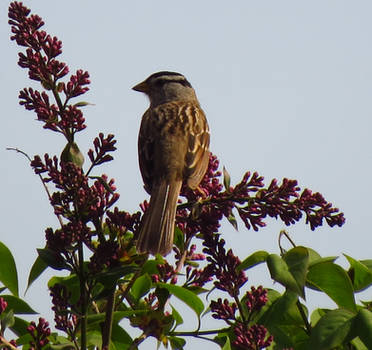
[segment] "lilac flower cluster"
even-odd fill
[[[273,340],[273,336],[267,336],[267,330],[264,326],[256,324],[248,327],[241,323],[237,323],[234,328],[234,332],[236,337],[232,344],[241,349],[248,350],[257,350],[267,348],[271,344]]]
[[[267,294],[267,290],[260,286],[256,288],[253,285],[251,288],[251,292],[247,292],[245,296],[245,302],[247,309],[251,312],[258,311],[267,303],[268,299]]]
[[[164,264],[159,264],[158,263],[157,268],[159,272],[158,274],[154,274],[151,276],[154,283],[162,282],[166,283],[169,279],[171,284],[176,284],[177,282],[177,276],[176,272],[173,267],[167,262],[162,263]]]
[[[231,249],[227,252],[224,247],[225,241],[221,239],[219,234],[212,235],[205,235],[203,245],[206,247],[202,250],[207,256],[207,260],[209,263],[209,268],[213,273],[215,280],[214,284],[217,289],[227,292],[230,296],[235,297],[239,296],[240,289],[246,282],[248,279],[243,270],[237,270],[238,265],[241,263],[238,257],[234,255]]]
[[[233,302],[234,303],[230,303],[226,298],[223,302],[221,298],[217,298],[219,299],[216,301],[212,301],[210,304],[210,308],[212,312],[212,317],[216,319],[220,319],[226,321],[227,323],[231,323],[228,321],[233,321],[236,319],[235,315],[237,308],[237,304]]]
[[[27,328],[28,333],[31,335],[32,339],[30,342],[30,348],[28,349],[35,350],[39,350],[41,349],[49,343],[49,339],[48,339],[51,333],[51,331],[49,327],[49,323],[43,318],[39,318],[39,321],[37,325],[36,324],[33,320]]]
[[[72,105],[68,103],[70,99],[83,94],[89,90],[88,86],[90,82],[88,73],[81,70],[72,75],[67,83],[58,81],[69,73],[69,69],[66,63],[57,60],[56,57],[62,53],[62,42],[55,37],[51,36],[44,31],[39,29],[45,24],[38,15],[30,15],[30,10],[19,2],[12,2],[9,7],[9,22],[13,34],[11,39],[16,41],[18,45],[26,47],[26,53],[19,53],[19,60],[18,64],[23,68],[28,68],[29,78],[40,82],[45,90],[52,91],[56,104],[50,102],[48,93],[44,91],[40,92],[31,88],[26,88],[21,91],[19,96],[21,105],[24,105],[27,110],[34,110],[39,120],[45,123],[43,127],[64,134],[68,141],[73,141],[73,136],[75,132],[83,130],[86,126],[84,125],[85,120],[79,106],[85,105],[85,103],[76,104]],[[62,101],[60,95],[63,91],[66,100]]]
[[[94,253],[90,259],[89,268],[92,273],[100,272],[104,268],[111,268],[115,267],[119,265],[119,246],[117,242],[113,241],[103,241],[103,239],[94,251]]]
[[[326,201],[320,193],[314,193],[307,189],[301,192],[296,180],[291,180],[284,178],[279,186],[277,179],[272,180],[269,186],[265,189],[264,178],[256,173],[247,172],[235,187],[228,186],[224,191],[219,179],[222,173],[218,171],[219,162],[216,157],[211,154],[208,170],[198,190],[192,191],[185,186],[180,194],[187,198],[187,203],[180,204],[177,219],[178,226],[187,237],[193,236],[197,233],[209,234],[218,231],[219,223],[223,216],[230,220],[233,215],[233,210],[236,209],[240,217],[248,229],[252,228],[256,231],[267,224],[263,220],[268,217],[279,218],[287,225],[294,224],[302,218],[304,212],[306,216],[306,221],[312,230],[322,225],[324,219],[329,226],[342,226],[345,221],[344,215],[330,203]]]
[[[116,140],[114,140],[114,135],[110,134],[105,138],[103,133],[99,133],[99,137],[96,137],[93,142],[95,150],[91,149],[87,152],[93,166],[103,164],[101,163],[112,161],[113,157],[107,153],[112,152],[116,150],[115,143],[116,145]]]
[[[52,301],[53,305],[52,309],[54,312],[55,316],[54,320],[56,329],[62,330],[68,334],[72,334],[77,324],[77,317],[72,311],[73,306],[70,303],[71,293],[67,290],[66,286],[56,283],[50,289],[50,296],[52,297]]]
[[[229,203],[227,203],[221,207],[213,202],[213,199],[217,198],[222,190],[223,186],[219,182],[218,177],[222,174],[218,170],[219,162],[216,156],[210,155],[208,170],[199,186],[198,190],[193,191],[185,185],[181,188],[181,196],[184,196],[190,204],[180,205],[177,214],[176,224],[183,232],[187,238],[193,237],[200,232],[204,234],[216,232],[220,226],[219,222],[225,213],[227,216]],[[209,197],[208,205],[201,205],[200,200],[204,197]]]
[[[51,203],[56,214],[61,216],[68,220],[68,223],[62,225],[61,229],[53,231],[50,227],[46,231],[46,237],[49,247],[57,251],[64,251],[70,249],[75,242],[83,242],[89,246],[91,239],[91,229],[86,225],[90,221],[98,231],[101,227],[100,223],[103,216],[112,205],[118,200],[119,196],[115,191],[114,180],[108,180],[105,175],[98,179],[90,186],[88,177],[84,175],[81,168],[70,162],[66,163],[62,162],[58,167],[58,160],[55,156],[53,159],[46,154],[43,162],[39,156],[35,156],[31,164],[36,174],[45,174],[44,182],[53,182],[59,191],[53,193],[51,197]]]
[[[234,330],[235,337],[233,344],[239,348],[256,350],[268,347],[273,342],[273,336],[267,336],[267,330],[264,326],[256,324],[250,325],[250,322],[245,320],[250,320],[254,312],[260,311],[267,301],[267,291],[260,286],[256,289],[253,285],[251,288],[251,292],[247,292],[243,299],[247,308],[249,314],[247,318],[242,315],[239,317],[236,316],[236,311],[242,309],[234,302],[230,302],[226,299],[222,300],[220,297],[217,301],[212,301],[210,305],[213,318],[223,320]]]

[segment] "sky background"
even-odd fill
[[[246,170],[259,172],[269,184],[272,178],[281,179],[285,177],[298,180],[300,187],[319,191],[346,215],[346,224],[341,228],[322,227],[313,232],[302,222],[286,229],[298,245],[310,246],[324,256],[348,254],[357,259],[372,259],[371,217],[372,179],[372,98],[372,1],[329,1],[209,1],[88,1],[23,1],[45,20],[45,31],[63,41],[63,54],[60,59],[68,64],[72,72],[80,68],[90,72],[92,89],[82,99],[94,104],[84,109],[88,129],[78,134],[77,143],[85,154],[99,132],[114,133],[118,142],[114,161],[96,169],[114,178],[121,196],[118,205],[122,210],[135,211],[147,195],[143,189],[137,159],[137,135],[142,114],[149,105],[145,96],[131,90],[132,86],[160,69],[182,72],[193,85],[209,121],[211,132],[211,149],[231,174],[232,183],[238,183]],[[25,289],[29,268],[36,258],[36,248],[44,247],[44,228],[58,226],[41,184],[23,157],[4,148],[17,147],[30,154],[59,154],[65,145],[63,137],[42,128],[35,115],[18,105],[18,92],[25,87],[39,87],[27,78],[27,71],[17,66],[18,46],[10,41],[7,20],[8,0],[0,3],[0,40],[1,54],[0,77],[2,116],[0,147],[2,193],[0,203],[1,223],[0,240],[13,251],[19,271],[21,294]],[[277,239],[279,231],[286,226],[279,221],[269,220],[267,227],[257,232],[246,230],[242,224],[238,233],[227,223],[221,229],[227,244],[242,259],[258,249],[278,253]],[[27,292],[26,300],[52,322],[46,282],[53,274],[48,273]],[[263,265],[250,272],[248,285],[273,286]],[[335,307],[329,299],[310,292],[308,299],[310,308],[317,306]],[[196,328],[194,315],[184,308],[186,323],[182,329],[191,330]],[[213,344],[190,341],[185,350],[202,344],[207,349],[218,349]],[[366,291],[356,299],[372,300],[372,291]],[[205,329],[225,325],[215,321],[204,324]],[[149,341],[141,348],[154,349],[154,341]],[[341,257],[339,263],[346,267],[345,259]]]

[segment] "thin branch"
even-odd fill
[[[306,331],[307,334],[310,335],[312,331],[312,329],[310,323],[309,323],[305,313],[301,304],[299,300],[297,300],[296,305],[300,313],[305,325]]]
[[[87,338],[86,340],[87,332],[87,310],[86,289],[84,263],[83,246],[81,242],[79,242],[78,253],[80,272],[79,270],[80,287],[81,309],[81,350],[86,350],[87,346]]]
[[[147,336],[144,332],[140,337],[136,338],[131,345],[128,350],[133,350],[137,348],[139,344],[140,345],[147,337]]]
[[[9,147],[7,147],[6,150],[16,151],[16,152],[21,154],[27,158],[30,162],[31,164],[32,160],[29,155],[25,152],[17,148]],[[51,203],[52,198],[48,188],[44,179],[41,174],[37,174],[39,177],[47,194],[49,200]],[[57,217],[62,228],[63,224],[62,218],[60,214],[56,214]]]
[[[279,247],[282,253],[283,251],[281,244],[281,240],[284,235],[292,245],[294,247],[296,247],[296,244],[295,243],[291,238],[286,230],[281,230],[279,235],[278,242]]]
[[[110,344],[112,329],[113,315],[115,304],[115,287],[114,287],[107,299],[105,320],[103,325],[102,334],[102,350],[108,350],[110,346]]]
[[[6,340],[4,337],[0,336],[0,346],[2,349],[3,345],[4,345],[9,348],[13,350],[17,350],[17,347],[16,347]]]
[[[171,335],[174,336],[192,336],[209,335],[226,332],[230,331],[231,328],[229,327],[227,328],[217,329],[201,331],[181,332],[172,332]]]

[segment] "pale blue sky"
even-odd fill
[[[287,229],[298,244],[310,246],[324,255],[338,255],[345,253],[359,259],[372,258],[371,218],[372,176],[371,104],[372,90],[372,2],[368,1],[209,1],[62,1],[32,1],[23,1],[46,21],[45,30],[61,39],[64,45],[62,60],[68,63],[72,71],[81,68],[90,72],[92,82],[91,91],[82,98],[94,104],[86,108],[87,129],[78,136],[77,142],[82,150],[87,151],[98,132],[114,133],[119,142],[114,162],[102,167],[102,171],[115,178],[121,197],[118,205],[125,210],[137,210],[139,202],[146,198],[138,168],[136,144],[141,115],[148,106],[146,98],[131,90],[132,86],[155,71],[172,70],[184,73],[196,90],[209,121],[212,135],[211,148],[230,172],[233,182],[238,182],[246,170],[258,171],[268,182],[273,178],[296,178],[301,186],[320,192],[330,201],[344,211],[347,221],[343,228],[321,228],[314,232],[302,223]],[[28,269],[36,257],[36,248],[43,246],[45,226],[58,226],[41,185],[21,156],[5,150],[9,146],[18,147],[30,154],[59,154],[64,144],[64,138],[44,130],[33,114],[18,105],[18,91],[24,87],[37,85],[27,79],[27,72],[16,65],[18,48],[9,38],[9,27],[6,23],[8,1],[1,1],[0,40],[2,56],[0,72],[2,109],[2,122],[0,147],[2,195],[0,206],[2,221],[0,240],[11,248],[19,268],[23,293]],[[277,234],[285,226],[280,222],[270,221],[267,227],[257,233],[243,228],[237,233],[227,224],[222,229],[228,245],[243,258],[259,248],[278,253]],[[45,314],[50,307],[45,284],[36,283],[26,297],[34,308]],[[262,283],[272,286],[263,267],[249,274],[250,284]],[[319,301],[317,295],[310,294],[309,303],[333,306],[328,300]],[[149,343],[143,349],[153,349],[153,343]],[[204,344],[209,349],[216,349],[212,344]],[[370,291],[363,296],[372,299]],[[190,350],[195,342],[185,348]]]

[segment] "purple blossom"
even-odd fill
[[[69,69],[66,63],[57,60],[56,57],[62,53],[62,43],[56,36],[52,37],[44,31],[39,29],[45,24],[38,15],[30,15],[30,10],[21,3],[17,2],[12,2],[9,7],[9,22],[13,34],[10,40],[15,40],[18,45],[26,47],[25,53],[20,52],[18,63],[20,67],[28,69],[29,78],[33,80],[39,81],[44,89],[52,92],[56,102],[55,104],[49,102],[49,95],[45,92],[41,93],[31,88],[26,88],[21,91],[19,95],[21,105],[24,105],[27,110],[34,110],[39,120],[44,122],[44,128],[61,133],[71,142],[75,133],[85,129],[85,121],[82,111],[78,108],[87,104],[85,103],[72,104],[67,103],[72,99],[85,93],[90,89],[86,86],[90,84],[89,73],[80,69],[71,75],[68,82],[59,81],[69,73]],[[63,92],[64,98],[59,94]]]
[[[251,291],[246,293],[245,298],[245,303],[249,311],[258,311],[266,304],[268,300],[267,295],[267,290],[260,286],[256,288],[252,285],[251,290]]]
[[[7,308],[8,304],[1,296],[0,299],[0,314]]]
[[[31,335],[32,339],[29,343],[30,345],[30,349],[34,350],[43,348],[45,346],[49,343],[49,339],[48,339],[51,333],[51,331],[49,327],[49,323],[43,318],[39,318],[39,321],[37,325],[36,324],[33,320],[27,328],[28,333]]]
[[[111,152],[112,152],[116,150],[115,143],[116,145],[116,140],[114,139],[114,135],[110,134],[105,138],[102,132],[101,134],[100,132],[99,137],[94,138],[94,144],[95,152],[91,149],[89,150],[88,155],[92,163],[92,165],[98,165],[112,160],[114,158],[110,155],[106,153]]]
[[[52,309],[55,314],[54,320],[56,329],[62,330],[69,333],[73,330],[76,325],[76,316],[70,311],[73,307],[70,302],[71,294],[72,293],[67,290],[66,286],[56,283],[50,289],[50,295],[52,298]]]
[[[225,320],[226,322],[235,320],[235,315],[237,308],[237,307],[236,303],[231,303],[226,299],[225,298],[223,302],[221,298],[217,298],[219,299],[216,301],[212,301],[210,304],[210,308],[213,314],[212,315],[213,318],[218,319]]]
[[[271,344],[273,340],[272,336],[267,337],[267,330],[264,326],[260,325],[253,325],[249,328],[240,322],[235,325],[234,331],[236,338],[232,344],[239,348],[247,350],[254,350],[263,349],[267,347]]]
[[[231,249],[226,253],[224,246],[226,242],[217,234],[212,235],[205,235],[203,245],[206,247],[202,250],[207,256],[207,260],[212,271],[216,279],[214,283],[217,289],[227,292],[231,296],[236,298],[239,294],[240,288],[245,284],[248,279],[242,270],[238,271],[237,268],[240,263],[240,261],[238,257],[234,255]]]

